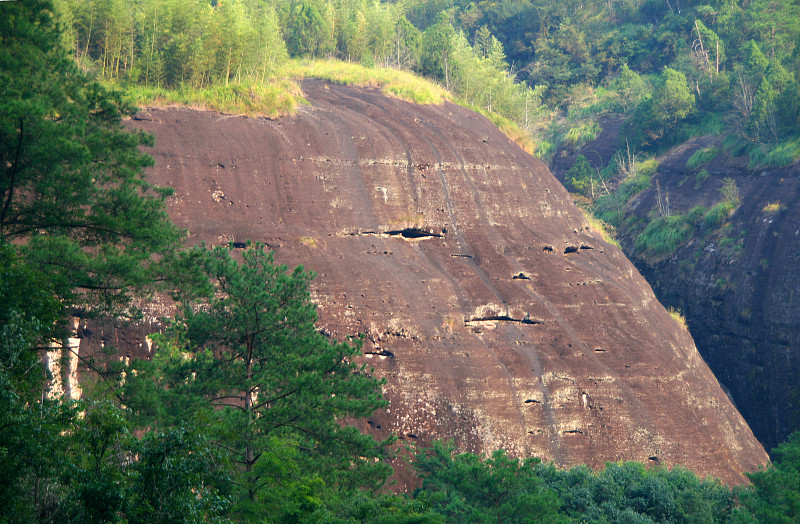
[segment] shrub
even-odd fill
[[[693,170],[714,160],[719,155],[719,150],[714,146],[696,150],[687,161],[686,167],[690,170]]]
[[[786,207],[778,201],[779,202],[768,202],[762,210],[763,213],[768,214],[774,214],[780,211]]]
[[[706,213],[704,219],[705,227],[709,229],[715,229],[724,223],[727,219],[736,209],[736,203],[729,201],[724,201],[717,204]]]
[[[693,207],[689,212],[686,217],[688,222],[694,225],[698,225],[700,221],[705,215],[707,210],[704,206],[699,205]]]
[[[592,121],[588,122],[582,123],[569,129],[565,135],[564,140],[579,147],[596,139],[601,131],[600,126],[595,122]]]
[[[740,195],[738,187],[734,179],[730,178],[725,178],[723,181],[723,186],[719,189],[725,201],[734,203],[737,207],[740,201]]]
[[[659,256],[672,253],[691,238],[694,228],[687,220],[685,216],[679,215],[672,215],[659,217],[650,222],[641,234],[636,238],[635,248],[648,256]]]
[[[688,327],[686,319],[682,312],[679,308],[669,307],[668,311],[672,317],[684,330],[688,331]]]

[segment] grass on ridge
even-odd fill
[[[682,312],[679,308],[669,307],[668,311],[672,318],[686,331],[688,331],[688,327],[686,319]]]
[[[278,69],[273,78],[265,82],[246,81],[200,88],[185,86],[175,89],[167,89],[135,85],[120,86],[129,100],[139,106],[182,106],[237,115],[276,117],[293,114],[300,104],[306,103],[297,81],[306,78],[320,79],[343,85],[380,89],[385,95],[418,104],[439,104],[450,101],[482,114],[488,118],[507,136],[529,154],[536,154],[536,145],[529,135],[511,120],[496,113],[490,113],[462,102],[440,85],[409,72],[390,68],[367,67],[356,63],[328,60],[291,60]]]
[[[384,94],[407,101],[422,104],[441,104],[446,100],[453,100],[452,95],[442,87],[430,81],[406,71],[388,68],[371,68],[355,63],[329,60],[298,61],[294,60],[289,62],[280,69],[278,75],[282,77],[299,79],[306,78],[314,78],[326,80],[339,84],[363,87],[371,87],[380,89]]]
[[[123,87],[126,97],[138,106],[170,106],[174,105],[238,115],[276,117],[293,113],[298,105],[305,102],[297,84],[287,79],[274,79],[264,83],[248,82],[214,85],[204,88],[196,88],[184,86],[177,89],[171,89],[134,85]]]
[[[579,209],[583,212],[584,217],[592,230],[597,231],[606,242],[620,248],[621,247],[615,236],[615,230],[613,226],[605,222],[601,219],[593,215],[591,211],[579,205]]]

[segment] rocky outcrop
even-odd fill
[[[800,426],[800,253],[800,166],[750,169],[746,158],[729,157],[713,137],[700,137],[674,148],[659,158],[659,168],[650,187],[635,197],[628,206],[628,223],[634,227],[620,229],[622,247],[654,288],[663,304],[682,309],[699,350],[759,439],[768,450],[774,447]],[[710,229],[701,221],[696,226],[691,240],[670,255],[653,260],[635,249],[636,236],[657,210],[659,194],[668,195],[672,214],[685,214],[696,206],[712,207],[723,199],[721,192],[726,178],[734,180],[741,201],[732,214],[717,227]],[[619,120],[602,121],[604,131],[596,142],[586,145],[580,152],[595,164],[607,162],[618,146],[617,134]],[[720,152],[711,162],[693,169],[687,169],[687,160],[699,149],[716,147]],[[553,169],[557,176],[563,176],[575,156],[565,153],[554,160]]]
[[[523,152],[481,116],[454,105],[419,106],[383,96],[375,90],[337,86],[311,80],[302,86],[310,103],[294,116],[273,120],[227,116],[183,109],[149,109],[131,124],[156,135],[155,166],[148,174],[153,183],[176,189],[168,208],[175,223],[189,230],[190,241],[241,246],[249,239],[274,248],[277,260],[290,266],[301,264],[317,273],[313,296],[319,307],[321,329],[337,338],[365,333],[364,357],[387,382],[385,393],[392,404],[367,422],[373,432],[419,442],[453,438],[461,450],[479,452],[502,448],[517,456],[538,456],[562,466],[629,459],[664,465],[679,464],[734,484],[745,480],[741,473],[766,462],[767,456],[700,357],[689,334],[678,325],[655,298],[650,287],[619,249],[604,242],[542,163]]]

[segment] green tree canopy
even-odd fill
[[[695,109],[695,98],[690,89],[684,74],[666,66],[658,79],[652,97],[641,107],[643,115],[642,123],[644,127],[645,133],[650,140],[658,140],[676,127],[680,121],[688,117]]]
[[[160,357],[153,362],[137,362],[125,382],[127,404],[134,410],[150,410],[160,394],[164,424],[176,424],[180,420],[205,420],[214,442],[224,449],[235,466],[233,479],[253,512],[269,503],[285,479],[285,468],[294,463],[304,475],[317,474],[326,484],[345,489],[380,487],[390,470],[387,465],[373,460],[384,455],[383,446],[350,426],[340,424],[344,417],[364,417],[386,404],[381,396],[380,383],[363,367],[350,360],[360,352],[360,344],[332,341],[316,330],[316,307],[310,302],[308,286],[312,276],[299,267],[289,273],[285,266],[276,265],[264,246],[254,245],[241,252],[241,262],[227,248],[197,249],[195,260],[216,286],[200,303],[184,305],[173,343],[159,345]],[[143,381],[156,381],[155,387],[143,385]]]
[[[89,80],[60,47],[60,35],[54,28],[50,5],[40,0],[25,2],[7,2],[0,6],[0,36],[4,44],[0,48],[0,242],[11,243],[27,263],[47,274],[55,293],[67,306],[81,304],[95,305],[106,309],[128,304],[130,287],[152,283],[157,266],[152,260],[153,253],[168,254],[175,246],[180,235],[168,219],[163,204],[169,191],[154,187],[144,179],[143,168],[153,161],[138,150],[138,146],[149,141],[147,136],[124,129],[120,119],[134,109],[123,103],[118,95]]]

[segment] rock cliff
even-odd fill
[[[699,350],[717,377],[728,389],[737,406],[767,450],[773,448],[800,426],[800,248],[800,164],[781,168],[749,168],[747,159],[728,156],[714,137],[699,137],[676,147],[659,157],[659,168],[650,187],[632,199],[626,211],[631,228],[620,230],[623,248],[654,288],[660,301],[683,310]],[[673,214],[685,214],[695,206],[711,207],[723,199],[721,192],[726,179],[734,181],[741,202],[717,229],[711,230],[701,222],[694,229],[691,240],[667,256],[652,261],[635,249],[636,236],[658,206],[658,192],[668,196]],[[605,120],[602,124],[605,130],[596,141],[585,146],[581,152],[595,164],[606,162],[618,147],[618,120]],[[694,169],[687,168],[687,161],[698,150],[715,148],[720,152],[710,162]],[[555,158],[552,169],[557,176],[564,176],[574,156],[569,154]]]
[[[367,423],[380,436],[393,432],[414,442],[453,438],[461,450],[476,452],[504,448],[517,457],[535,455],[563,466],[585,463],[594,466],[621,459],[686,467],[736,484],[768,458],[696,350],[691,337],[657,301],[650,287],[619,249],[601,240],[544,164],[523,152],[483,117],[454,105],[420,106],[386,97],[374,90],[309,81],[302,86],[310,104],[291,117],[273,120],[227,116],[178,108],[144,110],[130,124],[156,135],[151,181],[175,189],[168,211],[179,227],[188,228],[191,242],[244,244],[247,239],[270,245],[280,263],[315,270],[314,299],[319,304],[320,328],[336,338],[365,333],[364,357],[387,382],[385,393],[392,404]]]

